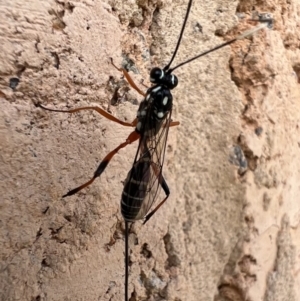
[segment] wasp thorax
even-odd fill
[[[150,73],[150,81],[155,84],[161,84],[166,86],[167,88],[172,89],[176,87],[178,83],[178,80],[176,76],[172,74],[170,74],[161,69],[157,67],[156,67],[152,69]]]
[[[169,90],[170,89],[162,88],[161,89],[152,91],[151,95],[153,98],[153,111],[155,115],[156,118],[160,119],[164,119],[167,113],[171,110],[172,106],[172,95]]]

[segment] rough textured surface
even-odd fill
[[[300,104],[299,1],[235,1],[225,0],[203,1],[195,0],[175,64],[218,44],[250,27],[245,21],[253,10],[272,13],[275,19],[274,31],[264,30],[249,38],[194,62],[176,71],[180,83],[174,94],[174,117],[182,122],[179,128],[171,128],[164,171],[172,194],[170,199],[144,227],[138,222],[132,226],[130,238],[131,253],[130,286],[131,301],[138,300],[291,301],[300,299],[300,151]],[[124,83],[121,74],[109,64],[111,56],[117,65],[126,66],[137,83],[143,79],[147,85],[150,66],[167,64],[174,48],[188,0],[146,1],[75,1],[1,0],[0,87],[1,110],[0,125],[0,186],[2,198],[0,204],[0,300],[123,300],[124,272],[123,224],[119,210],[119,202],[124,180],[133,160],[136,145],[131,145],[116,156],[100,179],[89,188],[70,198],[62,199],[63,193],[89,179],[97,165],[108,152],[126,139],[131,130],[115,124],[92,112],[83,112],[72,115],[46,112],[33,106],[37,100],[50,107],[63,109],[91,104],[100,106],[119,118],[128,121],[133,120],[141,97]]]

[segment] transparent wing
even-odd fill
[[[143,219],[157,199],[161,187],[160,182],[164,160],[166,145],[171,117],[171,111],[170,111],[160,126],[158,130],[154,129],[156,128],[155,120],[146,115],[143,134],[141,134],[141,138],[139,144],[136,157],[131,170],[126,181],[128,185],[126,189],[130,194],[130,209],[128,205],[128,210],[131,210],[132,215],[131,219],[137,220],[139,219]]]

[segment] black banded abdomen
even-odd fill
[[[142,157],[139,161],[135,163],[131,170],[129,172],[126,179],[125,184],[122,195],[121,202],[121,212],[123,216],[126,221],[133,221],[144,218],[145,212],[140,212],[143,202],[147,194],[147,189],[151,174],[150,167],[150,158],[146,157]]]

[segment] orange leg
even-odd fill
[[[45,107],[42,105],[38,103],[37,102],[36,106],[48,111],[56,112],[69,113],[71,114],[74,113],[84,110],[94,110],[106,118],[121,125],[131,127],[135,127],[137,123],[137,119],[135,119],[130,123],[125,122],[121,120],[120,120],[107,112],[99,107],[91,106],[87,107],[83,107],[67,110],[62,110],[52,109]]]
[[[124,68],[119,68],[113,63],[113,59],[111,57],[111,63],[118,71],[122,72],[128,82],[132,88],[136,90],[139,94],[145,97],[146,94],[140,90],[134,82],[133,80],[128,73]]]
[[[93,177],[87,182],[80,186],[74,189],[73,189],[63,196],[63,198],[74,194],[93,183],[94,180],[101,175],[115,154],[121,149],[132,143],[140,138],[140,134],[135,131],[131,132],[133,133],[130,133],[125,142],[121,144],[107,155],[102,161],[95,172]]]
[[[177,126],[181,124],[180,123],[179,121],[172,121],[171,123],[170,121],[169,127]]]

